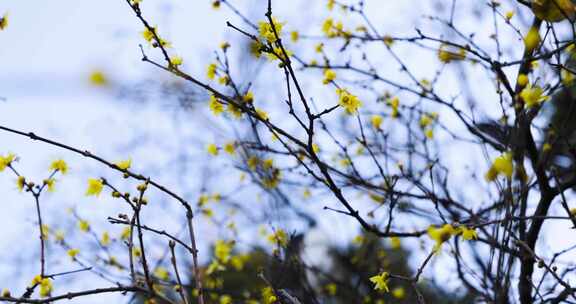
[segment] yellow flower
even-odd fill
[[[324,75],[323,84],[325,84],[325,85],[330,83],[336,79],[336,74],[333,70],[329,69],[327,69],[324,71]]]
[[[339,105],[345,109],[348,114],[355,114],[360,106],[362,106],[362,102],[354,95],[349,93],[347,90],[343,89],[337,89],[337,93],[339,97]]]
[[[16,160],[16,155],[9,153],[8,155],[4,157],[0,155],[0,172],[2,172],[6,167],[10,166],[12,162]]]
[[[520,92],[520,96],[524,102],[527,108],[530,108],[534,106],[540,105],[540,103],[549,99],[549,96],[544,95],[544,92],[542,88],[538,86],[533,86],[529,84]]]
[[[328,0],[327,7],[328,10],[332,10],[334,6],[335,2],[335,0]]]
[[[95,86],[104,86],[108,84],[108,79],[105,74],[102,71],[96,70],[90,74],[89,79],[90,83]]]
[[[448,45],[443,44],[439,47],[438,52],[438,57],[440,61],[444,63],[448,63],[452,61],[457,61],[464,60],[466,57],[466,50],[462,48],[458,48],[457,50],[452,50],[448,49]]]
[[[299,32],[297,31],[292,31],[291,34],[291,38],[292,42],[296,43],[299,39]]]
[[[213,114],[217,116],[221,114],[224,110],[224,107],[222,103],[213,95],[211,95],[210,98],[209,103],[209,107]]]
[[[434,249],[434,250],[438,250],[444,242],[450,239],[452,235],[456,234],[457,232],[452,225],[448,224],[446,224],[441,227],[437,228],[434,226],[430,226],[427,231],[429,237],[436,242]]]
[[[394,38],[393,37],[389,35],[385,35],[383,39],[384,44],[388,47],[391,47],[392,46],[394,42]]]
[[[234,118],[238,119],[242,117],[243,113],[241,108],[237,106],[232,103],[229,103],[227,106],[227,110]]]
[[[569,0],[533,0],[532,3],[532,10],[535,15],[540,19],[552,22],[558,22],[568,18],[573,19],[575,12],[575,5]]]
[[[254,96],[253,92],[249,91],[243,96],[242,97],[242,101],[246,103],[252,103],[254,100]]]
[[[166,281],[168,280],[170,276],[168,271],[163,267],[157,267],[154,271],[154,275],[161,280]]]
[[[510,21],[515,14],[515,12],[513,11],[507,11],[505,14],[505,19],[508,21]]]
[[[382,116],[378,115],[373,115],[371,118],[371,123],[373,128],[379,130],[381,129],[381,125],[383,120]]]
[[[88,186],[87,190],[85,194],[87,196],[99,196],[103,188],[103,183],[101,179],[97,179],[89,178],[88,181]]]
[[[261,42],[257,41],[251,41],[249,47],[250,54],[251,54],[256,58],[260,58],[262,54],[262,50],[264,47],[264,46]]]
[[[276,231],[268,236],[268,241],[273,244],[281,247],[285,247],[288,243],[288,237],[286,233],[283,229],[277,229]]]
[[[227,295],[222,295],[219,300],[219,304],[230,304],[232,303],[232,299],[231,296]]]
[[[70,258],[74,260],[79,253],[81,251],[78,249],[69,249],[67,252],[67,254]]]
[[[429,130],[426,130],[424,134],[425,134],[426,138],[431,139],[433,138],[434,134],[433,130],[431,129],[427,129]]]
[[[517,85],[519,85],[521,87],[525,87],[528,83],[529,79],[527,75],[525,74],[519,74],[519,75],[517,79]]]
[[[320,53],[322,53],[324,45],[323,43],[318,43],[315,47],[315,52]],[[315,63],[314,65],[316,65]]]
[[[534,27],[531,27],[524,38],[524,41],[525,47],[527,51],[531,51],[536,48],[539,44],[541,39],[540,36],[538,29]]]
[[[108,232],[106,231],[104,232],[103,233],[100,242],[103,247],[105,247],[109,246],[110,242],[110,237]]]
[[[217,240],[214,246],[214,255],[218,261],[224,264],[228,263],[230,259],[231,254],[233,245],[233,242],[226,242],[221,240]]]
[[[257,108],[255,109],[256,113],[257,117],[258,117],[263,120],[267,120],[269,119],[268,114],[267,112],[261,109]]]
[[[6,12],[0,19],[0,30],[4,30],[8,25],[8,15]]]
[[[501,174],[505,176],[509,179],[513,178],[512,177],[513,169],[513,161],[511,152],[506,152],[494,160],[492,165],[488,172],[486,173],[485,177],[487,181],[491,181],[495,180],[497,176]]]
[[[218,147],[214,144],[212,143],[207,146],[207,150],[210,155],[217,156],[218,154]]]
[[[142,35],[145,40],[149,42],[152,42],[154,39],[154,34],[157,33],[157,28],[155,27],[153,27],[152,30],[151,30],[147,28],[142,32]]]
[[[212,8],[216,10],[220,8],[220,6],[221,2],[217,0],[216,0],[212,2]]]
[[[219,47],[223,50],[225,51],[230,47],[230,43],[229,43],[225,41],[221,43]]]
[[[122,231],[120,237],[121,239],[126,240],[130,237],[131,230],[130,227],[125,227]]]
[[[39,293],[41,297],[49,297],[53,289],[52,283],[50,279],[48,278],[42,278],[39,283],[40,285],[40,289]]]
[[[574,75],[571,71],[564,69],[562,69],[561,72],[561,79],[562,83],[566,86],[570,86],[574,80],[575,76]]]
[[[283,23],[281,23],[274,17],[272,17],[272,23],[274,27],[273,29],[272,26],[269,22],[265,21],[261,21],[258,23],[259,27],[259,32],[260,36],[264,38],[270,43],[272,43],[276,41],[276,36],[274,32],[275,29],[275,31],[280,38],[283,26]]]
[[[50,170],[54,170],[59,171],[63,174],[66,174],[68,170],[68,168],[67,164],[64,160],[60,159],[59,159],[57,160],[56,160],[51,163]]]
[[[392,292],[391,291],[393,297],[399,299],[403,299],[405,296],[405,291],[403,287],[397,287],[393,289]]]
[[[334,283],[330,283],[325,285],[325,289],[328,295],[335,296],[337,292],[337,285]]]
[[[170,64],[176,67],[182,64],[183,62],[183,58],[180,56],[174,56],[170,58]]]
[[[56,180],[54,178],[51,178],[43,180],[43,183],[46,185],[49,192],[53,192],[55,189],[55,184]]]
[[[388,103],[392,108],[392,115],[390,115],[394,118],[398,117],[399,113],[399,102],[400,102],[398,97],[393,97]]]
[[[262,299],[264,304],[272,304],[277,302],[277,298],[275,294],[273,289],[270,287],[266,287],[261,290]]]
[[[79,229],[83,232],[88,232],[90,230],[90,226],[88,222],[85,220],[79,220],[78,225]]]
[[[390,239],[391,243],[391,248],[394,249],[400,249],[401,245],[401,241],[399,237],[393,237]]]
[[[232,155],[236,154],[235,153],[235,143],[233,142],[229,142],[224,145],[224,151],[229,154]]]
[[[389,277],[389,273],[387,272],[382,272],[381,274],[370,277],[369,279],[373,284],[374,282],[374,289],[377,290],[381,290],[387,292],[389,292],[388,281]]]
[[[219,84],[226,85],[228,85],[230,82],[230,78],[226,75],[222,76],[218,79]]]
[[[130,168],[131,166],[131,159],[126,159],[128,160],[119,161],[113,164],[115,165],[121,170],[126,170]]]
[[[217,65],[214,63],[212,63],[208,65],[207,70],[207,77],[212,80],[215,78],[217,71]]]
[[[468,228],[464,226],[463,226],[459,229],[461,229],[461,232],[463,239],[468,240],[475,240],[478,238],[476,230],[473,228]]]
[[[26,181],[24,176],[18,176],[17,182],[15,183],[17,183],[17,187],[20,192],[21,192],[26,184]]]
[[[64,231],[62,230],[57,230],[55,233],[55,240],[58,242],[62,242],[64,240],[65,236]]]
[[[42,239],[47,240],[49,236],[50,232],[50,227],[48,225],[44,224],[41,227],[41,233]]]

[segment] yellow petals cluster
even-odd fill
[[[377,130],[381,130],[381,125],[383,121],[383,117],[380,115],[373,115],[371,118],[371,124],[373,128]]]
[[[391,117],[395,118],[399,116],[399,109],[400,101],[398,97],[394,97],[387,102],[387,103],[392,109]]]
[[[369,279],[374,285],[374,289],[377,290],[381,290],[385,292],[389,292],[388,282],[389,278],[389,273],[387,272],[383,272],[379,274],[371,277]]]
[[[211,143],[213,144],[208,144],[206,148],[208,153],[213,156],[217,156],[218,154],[218,148],[215,144]]]
[[[217,73],[217,65],[214,63],[212,63],[208,65],[207,70],[207,77],[212,80],[214,79]]]
[[[8,25],[8,16],[6,12],[1,18],[0,16],[0,30],[4,30]]]
[[[213,95],[211,95],[210,98],[209,103],[209,107],[215,116],[219,116],[223,111],[224,113],[224,105]]]
[[[60,159],[53,161],[50,166],[50,170],[53,170],[61,172],[62,174],[66,174],[68,170],[68,168],[67,164],[64,160]]]
[[[327,18],[323,23],[321,28],[323,33],[329,38],[341,37],[348,38],[349,38],[351,34],[349,32],[345,31],[343,27],[343,23],[340,21],[336,22],[331,18]]]
[[[33,278],[33,279],[31,283],[32,286],[39,286],[40,288],[39,293],[41,297],[49,297],[53,289],[52,281],[48,278],[43,277],[39,275],[38,275]]]
[[[24,188],[26,184],[26,180],[24,176],[18,176],[16,184],[19,191],[22,191]]]
[[[216,258],[220,263],[225,264],[230,260],[233,247],[234,243],[229,241],[228,242],[221,240],[217,240],[214,246],[214,255]]]
[[[347,113],[351,115],[357,113],[358,109],[362,106],[362,102],[358,99],[358,97],[350,93],[345,89],[340,89],[340,88],[336,90],[336,92],[339,97],[339,105],[345,109]]]
[[[323,84],[326,85],[330,83],[336,79],[336,73],[332,70],[330,69],[326,69],[324,72]]]
[[[286,247],[288,243],[288,236],[286,232],[282,229],[276,229],[272,234],[268,235],[268,240],[271,244],[276,245],[280,247]]]
[[[549,100],[549,96],[544,95],[544,91],[541,87],[537,86],[533,86],[529,84],[520,92],[520,96],[524,102],[526,108],[529,108],[540,105],[543,101]]]
[[[438,52],[438,57],[440,61],[444,63],[448,63],[454,61],[460,61],[465,59],[466,57],[466,50],[463,48],[459,48],[456,50],[449,49],[449,45],[443,44],[439,47]]]
[[[127,159],[127,160],[120,161],[113,163],[121,170],[126,170],[130,168],[131,166],[132,161],[131,159]]]
[[[456,229],[450,224],[446,224],[441,227],[437,228],[434,226],[430,226],[427,231],[429,238],[430,238],[436,242],[435,247],[434,245],[434,250],[438,250],[444,242],[450,239],[452,235],[458,234],[457,233]]]
[[[512,178],[513,170],[513,160],[511,152],[505,152],[494,160],[489,170],[485,175],[485,179],[488,181],[492,181],[496,179],[499,175],[503,175],[510,179]]]
[[[103,183],[102,179],[95,179],[92,178],[88,179],[88,187],[85,193],[86,196],[99,196],[103,188]]]
[[[90,83],[95,86],[106,86],[109,82],[107,77],[103,72],[99,70],[95,70],[90,74],[89,79]]]
[[[531,27],[527,33],[524,38],[524,44],[527,51],[531,51],[535,49],[540,43],[541,40],[539,32],[537,28],[533,27]]]
[[[53,178],[48,178],[43,180],[44,185],[46,185],[49,192],[53,192],[55,190],[55,186],[56,180]]]
[[[80,252],[80,251],[81,250],[73,248],[75,249],[69,249],[67,252],[67,254],[73,261],[76,257]]]
[[[276,36],[275,32],[277,33],[278,37],[281,37],[282,29],[284,24],[280,22],[274,17],[272,17],[272,24],[266,21],[261,21],[258,23],[259,33],[261,37],[265,39],[270,43],[272,43],[276,41]]]
[[[11,153],[10,153],[5,156],[0,155],[0,172],[4,171],[6,167],[10,166],[12,162],[14,162],[16,159],[16,155]]]

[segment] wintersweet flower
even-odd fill
[[[369,279],[374,285],[374,289],[377,290],[381,290],[385,292],[389,292],[388,281],[389,277],[389,273],[387,272],[381,272],[383,273],[370,277]]]
[[[449,224],[446,224],[441,227],[437,228],[434,226],[430,226],[427,231],[429,237],[436,242],[434,249],[436,251],[440,248],[443,243],[451,238],[451,236],[457,234],[456,230],[453,226]]]
[[[378,115],[373,115],[371,118],[371,124],[374,129],[379,130],[381,129],[381,125],[383,120],[382,116]]]
[[[325,85],[330,83],[336,79],[336,74],[333,70],[329,69],[327,69],[324,71],[324,75],[323,84],[325,84]]]
[[[276,41],[276,36],[275,32],[277,33],[278,37],[280,37],[282,32],[282,29],[284,24],[280,22],[274,17],[272,17],[272,24],[266,21],[261,21],[258,23],[259,31],[260,36],[264,38],[270,43],[272,43]],[[273,24],[274,28],[272,26]]]
[[[0,172],[2,172],[6,167],[10,166],[12,162],[16,160],[16,155],[12,153],[10,153],[6,156],[1,156],[0,154]]]
[[[510,179],[512,178],[513,170],[513,160],[511,152],[506,152],[494,160],[491,167],[485,175],[485,179],[488,181],[492,181],[496,179],[498,175],[503,175]]]
[[[222,103],[213,95],[211,95],[210,98],[209,103],[209,107],[215,116],[219,116],[223,111],[224,113],[224,107]]]
[[[214,79],[217,73],[217,65],[214,63],[212,63],[208,65],[207,70],[207,77],[212,80]]]
[[[64,160],[60,159],[53,161],[50,166],[50,170],[53,170],[61,172],[62,174],[66,174],[68,170],[68,168],[67,164]]]
[[[0,19],[0,30],[4,30],[8,25],[8,16],[6,12]]]
[[[88,180],[88,186],[87,190],[85,194],[87,196],[99,196],[103,188],[103,181],[100,179],[95,179],[91,178],[89,179]]]
[[[531,27],[524,38],[524,44],[527,51],[531,51],[535,49],[540,43],[541,40],[539,32],[537,28],[533,27]]]
[[[549,96],[544,95],[544,92],[542,88],[538,86],[533,86],[529,84],[520,92],[520,96],[524,102],[527,108],[530,108],[539,105],[544,101],[548,100]]]
[[[21,192],[26,184],[26,181],[24,176],[18,176],[16,184],[17,184],[17,187],[20,192]]]
[[[128,160],[119,161],[113,164],[115,165],[121,170],[126,170],[130,168],[132,160],[130,159],[126,159]]]
[[[358,99],[358,97],[350,93],[345,89],[337,89],[336,93],[338,94],[339,98],[339,105],[345,109],[347,113],[351,115],[357,113],[358,108],[362,106],[362,102]]]

